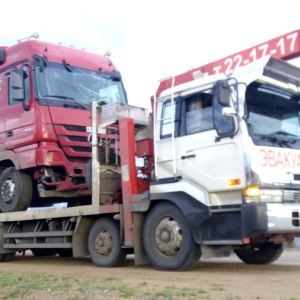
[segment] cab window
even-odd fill
[[[173,100],[173,105],[171,99],[166,101],[163,105],[161,119],[161,127],[160,138],[163,139],[172,137],[172,132],[174,129],[174,137],[178,137],[179,136],[180,116],[181,104],[181,100],[182,99],[178,98]],[[173,127],[172,121],[172,117],[174,120],[174,125]],[[173,118],[172,116],[173,113]]]
[[[213,129],[213,125],[212,102],[212,95],[207,93],[202,93],[200,94],[196,94],[189,97],[185,99],[185,121],[186,133],[187,135],[205,131]]]

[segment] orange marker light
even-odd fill
[[[240,185],[240,179],[231,179],[227,180],[227,186],[233,186]]]

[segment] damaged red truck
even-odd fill
[[[86,165],[91,156],[91,149],[86,128],[91,123],[90,116],[90,106],[93,100],[104,103],[127,103],[126,96],[122,83],[121,76],[107,55],[97,55],[89,52],[71,47],[34,40],[27,40],[10,47],[0,47],[0,171],[0,211],[9,212],[25,210],[30,206],[47,206],[63,199],[72,206],[88,202],[90,197],[85,180]]]

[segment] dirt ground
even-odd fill
[[[132,255],[127,258],[125,266],[117,268],[98,268],[93,265],[89,258],[83,258],[77,259],[73,258],[49,257],[36,257],[27,254],[26,256],[17,255],[14,261],[0,264],[0,272],[19,273],[25,272],[32,273],[57,275],[61,276],[74,277],[82,279],[95,279],[104,284],[109,281],[113,281],[119,284],[123,284],[137,290],[145,286],[153,291],[163,291],[170,287],[174,289],[181,290],[194,289],[206,291],[201,297],[191,298],[180,297],[180,299],[268,299],[273,300],[277,299],[292,300],[300,299],[300,251],[285,251],[280,259],[271,265],[254,266],[256,265],[247,265],[243,263],[235,257],[218,259],[200,260],[199,264],[191,271],[179,272],[167,272],[156,270],[149,265],[145,266],[134,266],[134,260]],[[141,299],[178,299],[175,297],[160,296],[152,297],[138,296],[127,297],[132,300]],[[103,295],[98,299],[112,299],[112,295],[108,296]],[[62,299],[75,299],[66,295]],[[47,299],[47,295],[41,295]]]

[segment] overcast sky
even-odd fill
[[[14,44],[19,39],[30,35],[34,32],[39,32],[40,39],[50,42],[59,42],[103,55],[108,49],[112,54],[111,59],[121,72],[130,103],[148,108],[150,96],[154,93],[158,80],[166,76],[178,74],[264,42],[291,31],[300,29],[300,0],[287,0],[280,2],[265,0],[156,0],[148,1],[144,0],[83,0],[53,0],[49,1],[37,0],[16,0],[1,2],[1,45],[8,46]],[[300,67],[300,60],[295,61]]]

